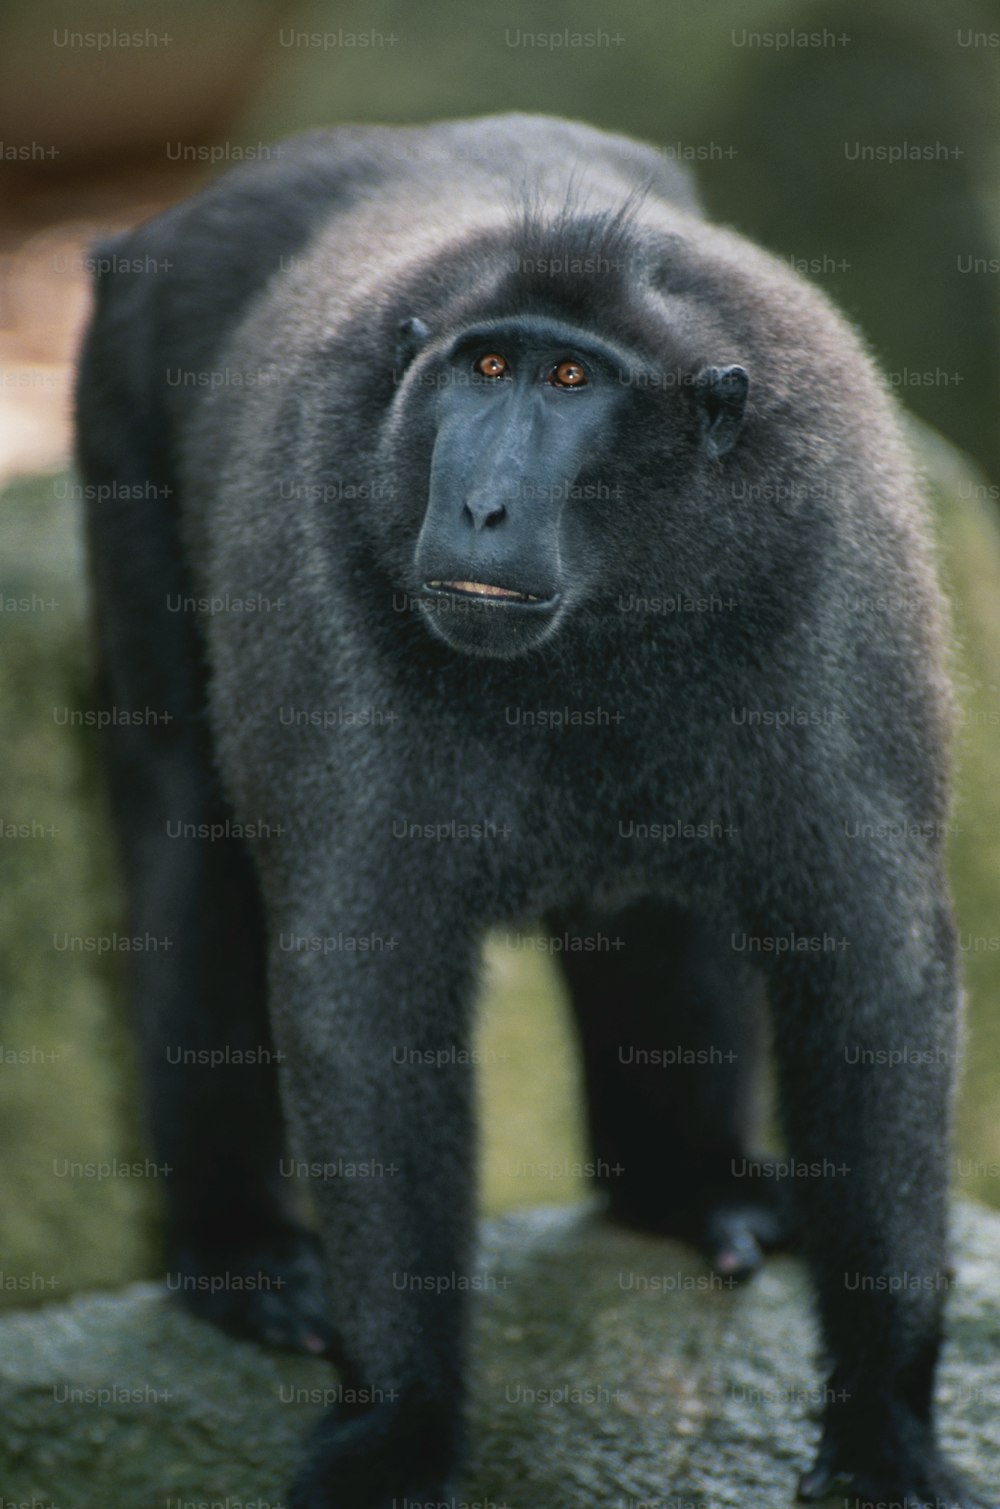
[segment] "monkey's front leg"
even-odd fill
[[[321,909],[314,895],[284,909],[271,935],[270,987],[275,1040],[283,1054],[283,1096],[296,1157],[307,1163],[321,1229],[344,1402],[324,1417],[312,1438],[290,1499],[293,1509],[387,1509],[396,1501],[445,1501],[460,1449],[465,1311],[474,1241],[473,1186],[475,1157],[469,1039],[475,940],[457,924],[460,906],[445,903],[433,874],[416,878],[407,864],[405,893],[387,866],[384,889],[367,889],[354,876],[333,888],[351,895],[351,902]]]
[[[775,1037],[783,1117],[792,1156],[811,1168],[801,1187],[804,1237],[832,1368],[819,1457],[800,1482],[799,1497],[812,1502],[833,1495],[915,1509],[931,1502],[939,1509],[980,1509],[984,1503],[941,1455],[936,1439],[933,1393],[948,1278],[946,1244],[950,1122],[959,1004],[953,928],[943,887],[891,886],[884,874],[878,888],[869,891],[860,877],[849,904],[833,903],[822,926],[801,918],[792,931],[811,946],[775,970]]]

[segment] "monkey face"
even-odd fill
[[[621,546],[621,516],[638,503],[629,457],[648,454],[650,437],[659,434],[676,471],[678,455],[718,457],[735,442],[745,405],[748,378],[741,367],[704,369],[652,391],[635,379],[654,365],[650,354],[616,345],[587,327],[557,318],[517,315],[478,322],[435,344],[421,320],[405,320],[400,330],[407,357],[423,346],[427,355],[413,363],[399,396],[404,421],[393,428],[396,436],[419,435],[425,448],[426,505],[414,543],[409,585],[429,630],[452,647],[467,654],[510,659],[545,645],[580,604],[629,586],[637,564]]]

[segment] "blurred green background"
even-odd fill
[[[0,867],[0,1231],[0,1303],[24,1303],[156,1271],[157,1192],[144,1180],[58,1178],[59,1159],[127,1161],[143,1153],[132,1055],[118,964],[52,948],[52,934],[106,934],[121,920],[93,734],[56,721],[53,710],[93,703],[76,505],[66,472],[69,360],[87,304],[81,252],[95,229],[128,222],[190,192],[207,175],[270,139],[307,126],[348,120],[407,122],[512,109],[564,114],[646,138],[692,164],[711,214],[750,234],[825,285],[866,334],[901,399],[921,421],[913,430],[935,500],[942,566],[954,609],[962,718],[952,860],[970,1003],[968,1059],[960,1104],[956,1171],[964,1188],[1000,1206],[1000,591],[998,380],[1000,13],[973,0],[843,3],[742,0],[545,0],[368,0],[364,3],[273,4],[273,0],[173,0],[159,4],[8,4],[0,46],[0,360],[0,600]],[[542,955],[492,949],[482,1016],[485,1207],[578,1198],[583,1147],[575,1052],[552,968]]]

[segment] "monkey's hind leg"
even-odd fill
[[[130,954],[131,988],[139,1029],[146,1118],[166,1200],[169,1282],[191,1309],[232,1331],[295,1347],[320,1350],[328,1337],[316,1244],[297,1219],[291,1179],[284,1176],[284,1131],[265,998],[264,932],[256,874],[241,838],[229,836],[231,816],[220,791],[209,736],[201,649],[191,614],[169,610],[170,601],[191,589],[178,559],[173,512],[161,501],[172,494],[156,461],[129,438],[107,455],[98,443],[107,427],[96,412],[87,424],[83,474],[113,500],[122,482],[145,488],[150,478],[160,483],[151,502],[95,503],[88,518],[104,698],[116,713],[106,733],[110,791],[124,868],[129,931],[144,943]],[[81,379],[83,396],[99,384],[100,372]]]
[[[182,731],[165,740],[145,729],[123,728],[112,735],[111,766],[115,811],[124,853],[131,931],[152,943],[132,956],[132,988],[138,1016],[147,1120],[167,1203],[168,1283],[191,1310],[232,1332],[303,1350],[324,1350],[329,1339],[317,1246],[297,1217],[278,1094],[277,1065],[265,1004],[264,927],[256,877],[240,839],[215,836],[225,831],[227,816],[211,775],[202,767],[196,741]]]
[[[758,1268],[764,1251],[789,1244],[795,1231],[786,1187],[774,1176],[755,1169],[751,1151],[755,1093],[763,1041],[763,988],[708,925],[688,913],[647,902],[600,922],[608,947],[599,951],[567,950],[561,955],[581,1038],[591,1144],[598,1182],[607,1193],[611,1215],[622,1222],[694,1242],[720,1274],[743,1279]],[[597,930],[577,919],[574,930],[582,937]],[[561,919],[552,928],[573,932],[574,924]]]

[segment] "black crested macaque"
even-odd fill
[[[797,1224],[813,1277],[832,1378],[821,1446],[798,1492],[964,1509],[984,1504],[939,1454],[931,1408],[945,1283],[950,1114],[959,1016],[956,942],[942,857],[950,718],[942,620],[917,485],[892,402],[858,339],[824,298],[775,258],[703,219],[686,176],[649,147],[558,119],[515,115],[409,129],[349,128],[305,134],[106,246],[77,391],[103,679],[120,717],[109,737],[111,784],[134,929],[171,943],[133,958],[152,1140],[168,1179],[170,1262],[196,1311],[237,1333],[332,1355],[354,1395],[317,1430],[289,1500],[298,1509],[375,1509],[454,1494],[462,1439],[465,1288],[426,1280],[471,1271],[475,1242],[470,1039],[480,945],[487,928],[541,919],[558,932],[622,940],[607,952],[564,952],[580,1032],[593,1144],[613,1215],[699,1244],[720,1272],[743,1276]],[[743,1177],[764,1001],[770,1014],[786,1143],[803,1175],[782,1185]],[[292,1192],[284,1124],[296,1159],[310,1165],[320,1240],[306,1231]],[[663,1043],[690,1048],[685,1070],[656,1064]]]

